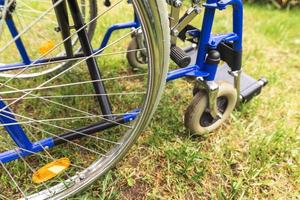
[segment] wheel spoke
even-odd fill
[[[65,84],[56,85],[39,87],[40,88],[34,87],[36,88],[22,89],[16,89],[16,88],[12,90],[0,92],[0,95],[10,94],[14,94],[19,92],[21,93],[37,91],[49,89],[52,89],[64,87],[75,86],[79,85],[92,83],[99,82],[109,81],[118,80],[129,78],[135,78],[142,77],[148,74],[144,73],[142,74],[136,74],[125,76],[114,77],[108,78],[104,78],[100,80],[92,80],[86,81],[76,82]],[[7,86],[5,87],[9,87],[13,88],[12,86]],[[1,82],[0,84],[1,86]]]
[[[2,167],[8,175],[14,184],[20,192],[25,199],[26,197],[26,196],[24,192],[20,187],[12,175],[9,171],[5,166],[1,160],[0,159],[0,163]]]
[[[122,92],[120,93],[115,93],[97,94],[80,94],[68,95],[50,96],[39,96],[25,97],[21,100],[36,99],[43,99],[60,98],[66,98],[83,97],[89,97],[106,96],[116,96],[131,95],[135,96],[136,95],[143,95],[147,93],[145,92],[125,92],[127,93]],[[6,101],[15,100],[18,98],[3,98],[2,100]]]
[[[24,34],[29,31],[32,27],[38,23],[43,17],[49,13],[58,5],[63,1],[65,0],[59,0],[44,12],[29,25],[24,30],[20,31],[20,33],[15,37],[11,40],[5,45],[1,48],[0,49],[0,53],[4,51],[5,49],[11,45]]]
[[[34,69],[38,69],[44,67],[46,66],[44,65],[49,65],[56,64],[64,62],[78,61],[79,60],[86,59],[87,57],[88,56],[84,56],[77,58],[73,58],[65,59],[62,61],[51,61],[43,63],[37,63],[28,65],[24,65],[24,67],[28,67],[29,68],[34,67]],[[94,55],[91,57],[96,58],[108,56],[115,56],[124,54],[132,52],[142,51],[146,49],[144,48],[142,48],[140,49],[131,50],[127,51],[123,51],[108,53],[103,53]],[[17,76],[13,74],[5,74],[0,72],[1,76],[4,77],[10,78],[14,76],[14,78],[26,78],[26,76],[22,76],[22,74],[17,75]],[[6,67],[8,68],[2,67],[1,66],[1,71],[9,70],[20,69],[20,66],[13,66],[11,67]],[[37,76],[47,74],[45,73],[37,73],[36,72]],[[60,66],[57,67],[55,67],[55,69],[51,71],[53,71],[56,69],[60,68]],[[49,73],[47,70],[45,71],[48,73]]]

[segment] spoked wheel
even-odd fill
[[[234,109],[237,101],[237,95],[236,91],[233,86],[225,82],[221,82],[219,85],[219,91],[217,101],[217,105],[219,113],[222,117],[215,117],[217,118],[212,117],[208,108],[208,100],[206,92],[203,90],[194,90],[195,95],[192,101],[186,111],[184,121],[187,128],[196,134],[200,135],[211,132],[218,128],[222,123],[228,119],[231,113]]]
[[[119,160],[124,156],[149,121],[159,101],[165,83],[169,54],[169,30],[165,29],[168,19],[164,0],[132,0],[135,9],[128,5],[126,0],[112,0],[112,5],[98,15],[96,36],[92,41],[93,46],[98,46],[105,31],[114,24],[130,20],[123,16],[132,16],[132,11],[136,10],[142,25],[147,51],[148,62],[146,70],[140,73],[134,73],[125,66],[127,49],[132,31],[124,30],[115,33],[107,46],[88,56],[73,56],[79,60],[68,68],[59,73],[27,79],[17,79],[13,77],[0,79],[0,120],[1,124],[0,143],[0,199],[63,199],[75,194],[88,186],[107,171]],[[54,58],[57,54],[63,50],[63,43],[55,47],[50,48],[54,53],[40,59],[37,50],[44,39],[57,41],[61,41],[60,33],[52,32],[53,26],[39,18],[50,6],[35,17],[36,23],[19,29],[20,35],[28,52],[35,60],[48,58],[48,63],[35,62],[20,68],[18,53],[13,45],[16,37],[12,40],[3,23],[4,30],[0,36],[0,69],[10,69],[9,72],[20,75],[31,70],[43,70],[59,63]],[[100,110],[101,97],[105,97],[109,100],[111,114],[106,114]],[[95,93],[95,86],[101,82],[105,87],[106,93]],[[44,37],[31,38],[29,32],[39,30]],[[86,61],[97,63],[97,68],[92,71],[87,67]],[[101,73],[102,79],[91,79],[99,69]],[[45,17],[55,20],[53,8]],[[40,7],[39,1],[32,1],[31,7]],[[75,0],[70,0],[66,2],[75,2]]]
[[[29,0],[23,1],[10,0],[11,2],[15,1],[14,6],[12,13],[15,20],[16,25],[24,29],[28,24],[39,16],[48,8],[52,5],[51,0],[39,1],[37,5],[37,0]],[[47,53],[48,50],[57,44],[56,43],[55,37],[49,37],[49,34],[53,35],[57,33],[54,32],[60,32],[59,26],[57,22],[54,18],[54,12],[50,12],[49,14],[45,16],[42,20],[44,24],[48,24],[49,27],[52,27],[52,30],[48,29],[44,30],[30,31],[30,37],[35,38],[43,38],[43,42],[41,42],[37,52],[34,53],[39,55],[36,56],[42,56]],[[76,62],[76,60],[63,62],[56,65],[51,66],[46,69],[36,70],[29,70],[25,73],[19,74],[13,72],[15,71],[5,72],[0,72],[0,77],[12,78],[31,78],[47,74],[53,73],[57,74],[65,69],[69,67]],[[90,39],[93,38],[97,23],[94,20],[98,13],[97,1],[93,0],[79,0],[79,5],[81,9],[83,18],[87,24],[87,32]],[[76,52],[80,52],[81,48],[79,47],[77,34],[72,37],[72,45],[75,49]],[[60,49],[52,53],[57,55],[55,56],[61,56],[65,55],[64,49]]]

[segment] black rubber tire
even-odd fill
[[[89,20],[87,21],[90,21],[94,19],[96,16],[97,18],[98,10],[97,5],[97,1],[95,0],[89,0],[90,7],[89,8]],[[96,24],[97,20],[94,20],[96,21],[92,22],[89,24],[87,29],[88,35],[90,39],[90,41],[93,37],[96,27],[97,23]],[[84,1],[86,0],[81,0]]]
[[[221,116],[223,117],[214,119],[210,114],[208,108],[208,100],[206,92],[204,90],[200,90],[195,94],[193,99],[185,112],[184,121],[186,128],[198,135],[202,135],[211,132],[220,127],[223,122],[229,118],[236,105],[237,99],[237,93],[234,87],[230,84],[226,82],[219,82],[219,90],[217,103],[219,112],[223,115]]]

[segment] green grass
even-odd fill
[[[300,91],[298,86],[300,78],[300,14],[298,10],[288,11],[271,10],[265,7],[245,6],[244,71],[257,78],[264,76],[269,80],[269,84],[260,95],[234,112],[227,123],[210,135],[203,137],[196,137],[185,129],[183,123],[184,112],[192,98],[192,92],[193,84],[183,79],[172,82],[168,84],[158,109],[150,125],[144,132],[128,154],[117,166],[89,188],[72,199],[84,199],[89,200],[98,199],[208,199],[297,199],[300,195],[300,132],[299,127],[300,123]],[[67,116],[73,114],[55,106],[48,107],[47,103],[32,100],[29,106],[20,103],[19,108],[33,115],[41,115],[47,118],[59,116]],[[123,56],[115,58],[109,58],[105,62],[100,61],[102,67],[112,67],[107,64],[114,65],[106,76],[112,76],[120,70],[119,65],[124,74],[129,73]],[[231,10],[218,13],[214,29],[216,33],[230,31],[231,27]],[[63,154],[67,156],[70,152],[77,158],[94,157],[85,151],[78,151],[70,145],[62,152],[58,147],[51,152],[55,155]],[[76,69],[72,75],[66,75],[57,81],[66,82],[89,78],[87,75]],[[87,103],[80,98],[74,102],[67,102],[94,113],[93,98]],[[67,91],[58,89],[53,94],[57,95],[66,93],[73,94],[78,90],[90,93],[92,89],[83,85],[76,88],[71,88]],[[31,176],[29,172],[22,175],[22,171],[29,171],[25,165],[12,163],[16,176]],[[117,17],[104,20],[119,21],[124,16],[131,17],[130,12],[115,13]],[[6,176],[1,176],[1,187],[10,187],[10,179]],[[39,83],[45,79],[35,79],[36,83],[25,81],[23,88]],[[108,85],[119,92],[127,88],[117,88],[118,84],[113,82]],[[67,125],[71,127],[75,124],[79,127],[84,121],[76,121]],[[135,88],[135,82],[123,83],[129,87]],[[46,107],[47,109],[35,110],[31,107]],[[109,132],[104,136],[110,139],[114,136]],[[202,17],[198,17],[193,23],[197,25]],[[125,32],[114,35],[113,41]],[[117,104],[121,102],[123,98],[115,99]],[[30,158],[31,162],[42,162],[42,160],[35,160]],[[54,132],[58,130],[53,128],[48,131]],[[8,138],[1,137],[2,142]],[[112,49],[117,52],[123,49]],[[105,21],[103,28],[109,23]],[[126,41],[121,47],[126,46]]]
[[[222,127],[207,137],[203,138],[195,137],[186,130],[183,125],[183,114],[192,97],[191,92],[193,85],[183,80],[178,80],[167,85],[163,98],[150,126],[142,135],[136,144],[125,158],[106,176],[81,195],[73,199],[298,199],[300,195],[300,132],[299,127],[300,123],[300,92],[299,88],[300,72],[300,23],[300,14],[298,10],[290,11],[279,11],[256,6],[245,6],[244,66],[244,71],[257,78],[264,76],[269,80],[269,84],[264,89],[261,95],[241,107],[233,113],[230,120]],[[221,31],[230,30],[230,12],[225,12],[217,17],[215,31]]]

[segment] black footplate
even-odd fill
[[[262,88],[267,84],[267,80],[264,78],[257,80],[246,74],[246,73],[242,72],[241,75],[240,91],[240,95],[241,101],[247,101],[251,100],[254,96],[260,94]],[[225,81],[233,85],[234,85],[234,78],[229,72],[231,71],[230,67],[226,64],[223,64],[225,65],[219,67],[216,76],[216,81]],[[189,55],[191,59],[191,64],[195,63],[196,62],[197,50],[193,48],[189,47],[184,49],[187,55]]]
[[[262,88],[267,84],[267,80],[264,78],[262,78],[258,80],[255,79],[243,72],[242,72],[241,76],[240,91],[240,95],[241,101],[248,101],[252,99],[255,96],[259,94],[260,94]],[[216,81],[221,80],[231,83],[229,84],[234,84],[234,77],[229,73],[230,71],[230,69],[227,64],[223,64],[225,65],[219,67],[218,70],[216,77]]]

